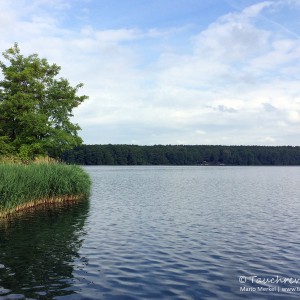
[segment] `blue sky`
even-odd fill
[[[300,145],[300,0],[255,1],[251,0],[78,0],[0,0],[0,49],[5,50],[17,42],[25,55],[35,53],[62,67],[61,76],[67,78],[74,85],[80,82],[84,83],[84,87],[80,92],[89,96],[88,100],[74,111],[74,121],[82,127],[80,134],[86,144],[138,144],[143,145],[164,144],[273,145]]]

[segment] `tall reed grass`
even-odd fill
[[[0,218],[20,209],[33,206],[42,203],[54,202],[61,201],[78,199],[88,197],[90,190],[91,181],[88,175],[80,166],[68,165],[56,163],[32,163],[27,165],[18,163],[0,163]]]

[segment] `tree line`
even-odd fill
[[[204,145],[157,145],[149,146],[127,145],[115,145],[109,144],[107,145],[80,145],[71,150],[66,151],[59,157],[67,163],[85,165],[300,165],[300,146],[226,146]]]

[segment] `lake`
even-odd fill
[[[300,299],[300,167],[296,167],[162,166],[90,166],[85,168],[92,178],[93,184],[91,198],[85,201],[29,211],[8,221],[0,221],[0,299],[242,299]]]

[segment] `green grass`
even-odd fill
[[[8,214],[21,207],[26,207],[26,204],[31,205],[34,203],[76,199],[88,197],[90,190],[91,182],[89,176],[80,166],[68,165],[56,163],[39,163],[41,164],[32,163],[28,165],[23,164],[3,163],[0,166],[0,217]]]

